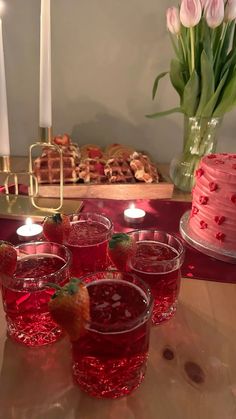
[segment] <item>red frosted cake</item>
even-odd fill
[[[228,251],[236,251],[236,154],[224,154],[211,154],[203,157],[196,173],[196,184],[192,191],[192,206],[191,215],[189,221],[189,225],[193,234],[202,239],[209,245]]]

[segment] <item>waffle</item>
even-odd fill
[[[106,163],[104,168],[104,172],[107,177],[108,182],[111,183],[134,183],[135,180],[129,165],[127,161],[122,158],[111,158],[113,159],[108,159]]]
[[[108,146],[105,151],[108,158],[121,158],[125,160],[129,159],[129,156],[135,152],[135,151],[132,147],[123,145],[121,144],[112,144]]]
[[[58,152],[54,149],[48,147],[44,147],[43,151],[41,156],[35,159],[34,164],[34,172],[37,178],[39,183],[60,183],[60,157]],[[79,152],[77,144],[72,144],[69,136],[66,134],[63,136],[59,136],[55,137],[53,141],[56,145],[60,146],[63,152],[63,167],[64,183],[75,182],[77,181],[77,175],[76,168],[78,164],[79,160]]]
[[[83,159],[86,158],[96,159],[99,158],[99,159],[103,158],[103,153],[102,149],[98,146],[93,144],[88,144],[81,147],[80,148],[81,156]]]
[[[141,153],[135,152],[130,156],[130,166],[134,174],[135,178],[139,181],[143,181],[146,183],[159,182],[159,175],[155,166],[151,161],[148,156],[145,155]]]
[[[107,178],[105,175],[104,171],[105,161],[102,160],[97,158],[93,159],[88,157],[86,158],[82,158],[77,170],[78,176],[80,182],[89,183],[105,183],[107,182]]]

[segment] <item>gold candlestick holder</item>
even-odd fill
[[[49,215],[53,212],[61,210],[66,214],[79,212],[83,205],[82,201],[70,199],[71,200],[63,200],[63,152],[61,148],[55,144],[52,143],[52,134],[51,129],[45,128],[40,130],[40,138],[41,140],[31,145],[29,151],[28,171],[13,171],[11,165],[12,161],[10,156],[0,156],[0,167],[1,183],[4,184],[5,189],[5,193],[0,195],[0,214],[1,218],[23,219],[24,220],[26,216],[38,221],[43,221],[44,217]],[[60,201],[56,198],[44,198],[39,195],[38,179],[34,173],[34,165],[33,150],[38,147],[42,149],[49,148],[57,152],[60,158]],[[25,177],[27,177],[28,194],[24,196],[19,193],[19,183],[26,183],[21,181]],[[13,184],[15,190],[14,193],[10,192],[10,187]]]
[[[13,171],[11,167],[11,160],[10,156],[0,156],[0,174],[4,175],[4,180],[5,194],[8,198],[11,194],[9,189],[12,182],[11,180],[13,177],[13,183],[15,190],[14,194],[12,195],[18,196],[19,194],[19,177],[22,177],[21,178],[25,176],[30,178],[30,180],[32,176],[32,182],[34,182],[36,186],[35,187],[35,193],[38,194],[38,188],[37,179],[34,174],[31,174],[27,171]]]
[[[63,152],[60,146],[56,144],[52,143],[52,131],[51,127],[46,128],[44,127],[40,127],[40,140],[31,145],[29,149],[29,163],[30,185],[30,193],[32,204],[35,208],[44,211],[56,212],[62,209],[63,205],[63,186],[64,182],[63,163]],[[33,151],[36,149],[41,149],[46,150],[44,149],[54,150],[59,155],[60,169],[59,197],[59,206],[50,208],[46,207],[43,207],[36,203],[35,199],[38,194],[38,181],[34,174],[33,163]]]

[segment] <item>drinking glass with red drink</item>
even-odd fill
[[[16,270],[13,277],[2,277],[2,291],[3,305],[6,317],[8,335],[13,339],[30,347],[40,346],[52,343],[59,339],[63,334],[61,329],[52,319],[48,309],[48,303],[55,290],[46,285],[50,283],[63,285],[69,280],[70,272],[71,255],[69,250],[64,246],[59,244],[48,242],[30,242],[15,247],[17,254],[17,263]]]
[[[72,254],[72,275],[79,277],[89,272],[93,272],[106,269],[109,263],[107,251],[108,247],[108,242],[112,234],[113,229],[113,225],[110,219],[103,215],[95,213],[82,213],[78,214],[73,214],[69,216],[70,220],[70,230],[68,238],[64,244],[69,248]]]
[[[81,279],[86,286],[89,294],[90,304],[90,322],[83,333],[77,341],[72,342],[73,366],[73,374],[75,382],[86,392],[95,397],[102,398],[116,398],[128,395],[139,386],[145,375],[148,353],[151,318],[153,300],[150,290],[144,282],[132,274],[115,271],[105,271],[91,274]]]
[[[146,282],[150,288],[154,298],[154,306],[152,320],[154,325],[159,324],[171,318],[174,314],[176,310],[178,297],[180,288],[181,273],[180,269],[184,260],[185,251],[182,242],[176,236],[165,232],[154,230],[135,230],[128,233],[136,243],[136,249],[134,253],[128,260],[128,270],[135,274]]]

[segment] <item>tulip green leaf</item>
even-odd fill
[[[178,93],[180,97],[181,99],[183,94],[183,93],[185,86],[185,84],[183,75],[184,69],[183,64],[179,61],[175,59],[172,59],[171,61],[170,72],[170,79],[173,86]]]
[[[197,117],[202,115],[202,112],[204,108],[214,93],[214,79],[213,64],[208,57],[205,51],[203,49],[201,56],[201,94],[199,104],[196,115]]]
[[[174,50],[177,58],[178,58],[180,61],[182,52],[180,50],[179,52],[178,45],[176,43],[175,38],[170,32],[170,39]]]
[[[152,99],[154,100],[157,90],[160,79],[166,76],[169,72],[167,71],[165,72],[163,72],[158,75],[155,80],[153,85],[152,94]]]
[[[230,46],[234,32],[235,23],[234,22],[230,22],[227,27],[225,32],[225,36],[224,36],[220,51],[221,60],[222,62],[227,55],[230,47]]]
[[[227,70],[229,70],[229,76],[233,73],[235,65],[236,65],[236,49],[232,51],[228,54],[227,60],[224,65],[221,71],[220,78],[221,79],[224,75]]]
[[[234,22],[230,22],[226,27],[221,39],[220,46],[217,52],[214,69],[216,82],[218,83],[220,79],[221,70],[228,58],[229,51],[230,45],[232,41],[232,38],[234,30],[235,23]]]
[[[217,27],[217,29],[216,27],[212,33],[212,42],[213,46],[212,49],[213,55],[215,58],[218,49],[220,45],[220,39],[221,39],[223,23]]]
[[[195,116],[202,118],[221,117],[227,112],[231,111],[236,105],[236,20],[234,17],[234,7],[233,2],[222,1],[221,7],[224,2],[224,18],[218,26],[214,28],[216,21],[220,16],[212,16],[213,20],[210,21],[206,13],[202,13],[200,19],[194,27],[190,27],[184,26],[181,22],[179,30],[175,32],[166,22],[174,52],[174,56],[170,64],[169,72],[164,72],[157,76],[153,86],[152,98],[155,99],[160,79],[168,74],[171,84],[179,96],[179,107],[162,112],[158,112],[151,115],[147,115],[148,118],[156,118],[176,112],[180,112],[189,117]],[[176,10],[173,12],[176,18]],[[214,10],[217,14],[219,10]]]
[[[222,78],[215,92],[209,101],[204,108],[202,112],[202,117],[209,118],[211,117],[215,108],[221,93],[225,83],[228,76],[228,71],[227,71]]]
[[[199,77],[195,69],[192,73],[192,74],[185,87],[183,95],[182,107],[184,111],[185,114],[189,116],[194,116],[198,105],[199,99],[200,88]]]
[[[152,114],[146,115],[147,118],[152,119],[158,118],[164,116],[175,113],[183,113],[183,112],[182,108],[178,107],[174,108],[164,111],[160,112],[159,112]]]
[[[236,70],[234,70],[234,72],[228,82],[221,97],[220,103],[219,104],[216,108],[213,114],[214,117],[220,117],[224,115],[224,113],[231,111],[236,105]]]
[[[202,35],[201,33],[202,38],[201,43],[202,41],[203,49],[206,53],[210,61],[213,60],[212,45],[210,29],[207,24],[206,21],[203,21],[202,24]],[[201,58],[201,53],[200,55],[200,60]]]

